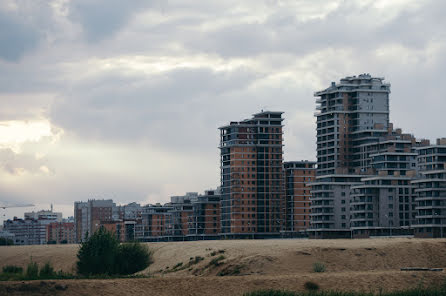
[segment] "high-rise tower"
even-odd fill
[[[228,125],[220,127],[221,138],[220,142],[221,160],[221,230],[223,235],[236,236],[242,236],[254,234],[263,235],[278,233],[283,230],[285,202],[284,191],[283,165],[282,112],[275,112],[263,111],[253,115],[253,118],[237,122],[232,122]]]
[[[383,82],[384,78],[373,77],[368,74],[343,78],[337,85],[334,81],[329,88],[315,93],[318,112],[314,114],[317,119],[317,175],[342,174],[353,174],[358,168],[364,170],[370,160],[364,154],[361,145],[376,140],[381,136],[386,133],[389,126],[389,102],[390,84]]]

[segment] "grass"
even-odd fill
[[[26,271],[21,267],[12,265],[4,266],[3,271],[0,275],[0,281],[17,281],[40,280],[72,279],[104,279],[127,278],[145,278],[152,277],[149,275],[136,274],[126,275],[89,275],[91,276],[76,275],[69,273],[64,272],[60,270],[56,272],[52,266],[50,262],[45,263],[40,269],[39,266],[36,262],[30,261],[27,266]]]
[[[221,249],[217,251],[213,251],[210,253],[210,257],[211,255],[212,257],[217,255],[218,254],[224,254],[225,252],[225,250],[223,249]]]
[[[21,273],[23,272],[23,268],[18,266],[12,265],[7,265],[2,268],[4,274],[5,273],[13,273],[13,274],[17,273]]]
[[[231,266],[233,267],[226,268],[220,271],[217,275],[218,276],[233,276],[238,275],[241,273],[241,269],[245,266],[241,265],[237,265],[235,266]]]
[[[324,264],[320,262],[315,262],[313,265],[313,271],[317,273],[325,272],[326,268]]]
[[[222,263],[221,261],[225,259],[226,257],[223,255],[221,255],[211,260],[208,265],[209,267],[212,266],[216,266],[216,267],[221,265]]]
[[[183,264],[183,262],[180,262],[178,263],[171,269],[166,268],[166,270],[162,272],[164,273],[168,273],[180,271],[186,269],[187,269],[191,270],[192,266],[196,264],[197,264],[203,260],[204,260],[204,258],[200,256],[196,256],[194,257],[190,257],[189,261],[187,264]]]

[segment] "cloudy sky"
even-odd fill
[[[443,88],[446,75],[446,5],[445,1],[389,0],[289,0],[216,1],[138,0],[1,0],[0,5],[0,203],[33,203],[35,210],[49,208],[50,202],[66,216],[72,214],[73,201],[91,198],[112,198],[119,204],[135,201],[143,203],[166,202],[170,196],[216,187],[219,183],[218,127],[232,120],[242,120],[263,109],[285,112],[285,160],[315,159],[314,92],[345,76],[367,73],[383,77],[392,84],[391,119],[398,127],[419,137],[433,139],[444,135],[446,102]],[[0,210],[3,218],[21,215],[25,209]]]

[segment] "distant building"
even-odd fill
[[[416,220],[413,226],[415,229],[415,237],[427,237],[431,238],[446,237],[446,139],[438,139],[436,145],[427,144],[426,146],[418,148],[417,164],[419,168],[420,174],[419,178],[411,182],[415,186],[416,206]]]
[[[74,222],[53,222],[46,225],[47,241],[48,243],[65,244],[71,244],[76,243],[74,226],[75,226]]]
[[[188,233],[188,222],[193,214],[193,209],[192,202],[197,200],[198,196],[198,193],[188,193],[184,196],[175,196],[171,197],[171,201],[169,204],[170,208],[167,218],[167,225],[166,234],[170,239],[175,240],[183,240]]]
[[[358,76],[346,77],[324,90],[315,93],[317,106],[315,115],[317,119],[317,179],[312,185],[312,225],[309,231],[311,237],[366,237],[376,235],[411,234],[411,226],[415,220],[415,206],[414,185],[410,182],[416,178],[416,147],[420,145],[412,135],[402,133],[401,129],[393,129],[393,125],[389,122],[389,104],[390,84],[384,82],[384,78],[374,77],[368,74],[362,74]]]
[[[267,236],[276,235],[285,230],[284,218],[285,202],[285,192],[283,172],[283,161],[282,112],[261,111],[251,118],[238,122],[233,122],[220,128],[221,176],[221,231],[223,236],[230,237],[236,237]]]
[[[86,236],[91,234],[95,232],[101,227],[102,222],[110,221],[114,221],[119,219],[119,215],[118,210],[115,203],[111,199],[107,200],[97,200],[93,199],[86,202],[74,202],[74,218],[76,237],[76,241],[80,242],[85,239]]]
[[[284,162],[286,199],[285,219],[286,223],[286,231],[294,233],[297,232],[303,232],[310,227],[311,205],[311,188],[309,184],[315,181],[316,166],[316,162],[304,161],[291,161],[289,162]]]
[[[141,205],[135,202],[133,202],[126,205],[118,206],[117,205],[117,210],[119,217],[119,219],[123,220],[128,219],[133,219],[135,220],[141,217],[142,209]]]
[[[25,218],[22,219],[15,217],[11,220],[4,221],[4,230],[10,233],[14,234],[14,243],[18,245],[29,245],[46,244],[48,241],[48,225],[55,223],[62,223],[62,213],[55,212],[54,213],[52,207],[50,211],[46,211],[44,210],[36,212],[28,212],[24,214]]]
[[[62,222],[62,213],[60,212],[55,212],[53,211],[53,207],[51,204],[51,210],[43,210],[35,212],[25,212],[24,214],[24,218],[26,219],[45,220],[53,220],[58,222]]]
[[[192,208],[193,210],[192,215],[189,216],[188,225],[188,236],[195,239],[218,238],[220,231],[220,201],[221,197],[219,188],[216,190],[210,190],[206,191],[204,195],[199,195],[196,200],[192,202]]]
[[[148,205],[143,207],[142,214],[142,235],[137,238],[145,241],[154,240],[158,240],[166,236],[169,228],[171,228],[169,222],[171,221],[170,216],[171,215],[169,211],[173,209],[169,204],[163,205],[158,204],[154,205]]]
[[[19,245],[39,245],[47,243],[46,228],[47,223],[48,224],[52,222],[49,220],[44,220],[46,221],[31,219],[22,219],[15,217],[13,219],[4,221],[4,230],[10,233],[14,234],[14,244]]]

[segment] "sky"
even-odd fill
[[[139,0],[1,0],[0,5],[0,205],[33,203],[35,207],[0,209],[2,218],[22,217],[24,211],[54,208],[67,216],[73,215],[73,202],[97,198],[112,198],[118,205],[135,201],[143,204],[169,201],[170,196],[202,191],[219,186],[219,126],[247,118],[263,109],[284,112],[284,160],[315,160],[315,91],[321,90],[343,77],[365,73],[384,78],[392,85],[390,98],[391,122],[419,138],[435,139],[444,136],[446,102],[443,88],[446,75],[446,1],[410,0],[290,0],[215,1]]]

